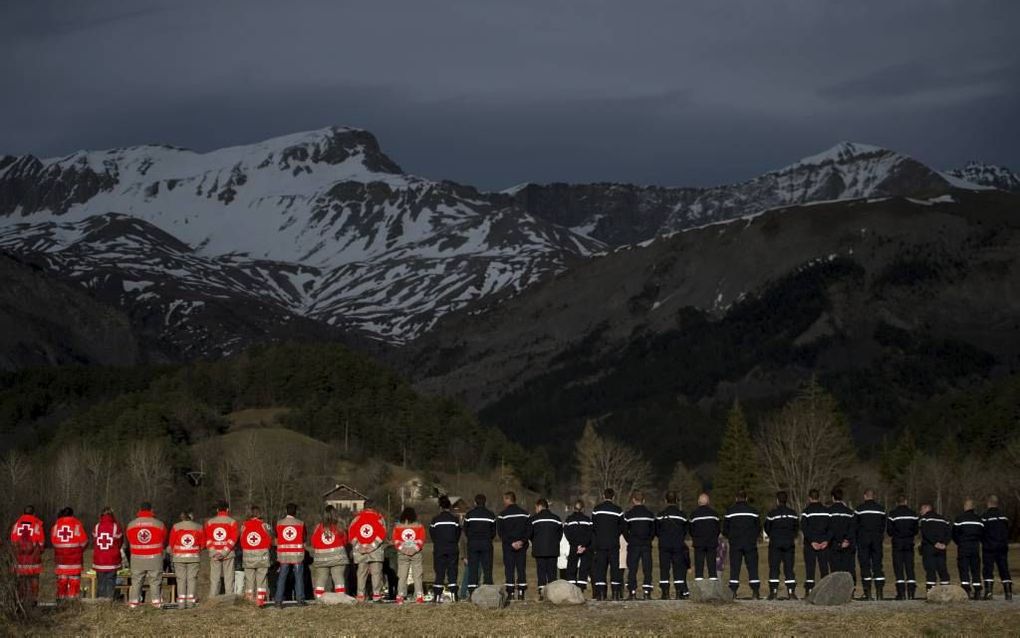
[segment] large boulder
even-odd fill
[[[807,597],[807,603],[824,606],[843,605],[851,602],[854,588],[854,578],[849,572],[833,572],[818,581]]]
[[[344,593],[327,592],[322,594],[316,601],[318,604],[330,606],[339,605],[352,605],[357,603],[356,599]]]
[[[573,584],[565,580],[556,580],[546,585],[543,591],[543,598],[555,605],[577,605],[584,604],[586,601],[584,594],[580,588]]]
[[[930,603],[942,604],[967,602],[969,599],[967,592],[961,587],[957,585],[938,585],[933,587],[927,592],[926,601]]]
[[[470,602],[484,609],[500,609],[507,606],[508,600],[506,592],[501,588],[494,585],[480,585],[470,594]]]
[[[734,592],[721,580],[704,579],[693,581],[690,587],[690,599],[693,602],[704,603],[732,603],[734,600]]]
[[[230,594],[225,594],[208,597],[199,601],[203,608],[215,608],[239,605],[243,604],[245,602],[243,597]]]

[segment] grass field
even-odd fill
[[[124,604],[90,603],[39,611],[30,622],[2,627],[6,634],[31,636],[70,635],[397,635],[742,635],[1020,635],[1020,601],[1004,602],[999,586],[997,600],[939,607],[920,601],[856,602],[840,608],[817,608],[798,601],[760,601],[738,600],[735,604],[717,607],[677,601],[591,603],[579,608],[564,608],[536,602],[517,603],[502,611],[483,611],[468,603],[434,605],[364,605],[353,607],[255,608],[246,603],[189,610],[128,610]],[[44,599],[53,599],[53,579],[48,573],[42,583]],[[500,558],[497,548],[495,582],[502,583]],[[1020,552],[1015,545],[1011,551],[1011,565],[1017,566]],[[200,593],[205,594],[207,567],[203,563]],[[951,579],[956,583],[955,555],[950,556]],[[765,551],[761,553],[762,580],[766,580]],[[430,578],[431,557],[426,555],[426,578]],[[803,570],[798,558],[798,587],[803,579]],[[891,564],[886,564],[886,578],[892,577]],[[918,559],[918,580],[924,580]],[[743,583],[741,596],[750,593]]]

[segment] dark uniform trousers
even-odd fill
[[[643,579],[643,589],[646,595],[650,595],[653,587],[652,582],[652,554],[650,546],[639,546],[641,547],[628,546],[627,553],[628,589],[632,593],[636,591],[637,583],[637,570],[640,563]]]
[[[803,548],[803,555],[805,566],[805,592],[809,592],[813,587],[815,583],[816,566],[819,573],[819,578],[824,578],[830,572],[830,561],[829,548],[821,550],[816,550],[812,548],[809,542],[805,541]]]
[[[748,574],[748,580],[752,590],[758,590],[760,586],[760,582],[758,570],[758,550],[756,545],[740,547],[730,546],[730,578],[729,583],[730,589],[737,591],[739,583],[739,577],[741,566],[741,560],[745,563]]]
[[[960,584],[966,591],[970,592],[972,587],[978,589],[982,588],[980,569],[980,552],[979,545],[975,544],[965,544],[958,547],[957,564],[960,576]]]
[[[694,547],[695,571],[695,578],[699,580],[703,578],[704,573],[707,567],[707,573],[709,578],[713,579],[717,578],[716,562],[717,546],[710,547]]]
[[[913,547],[906,549],[902,549],[892,548],[893,567],[896,580],[897,590],[898,595],[902,594],[903,590],[907,590],[912,597],[916,584],[915,564]]]
[[[983,551],[983,576],[987,590],[990,591],[993,585],[995,569],[997,566],[1001,582],[1005,585],[1012,585],[1008,561],[1008,548],[994,549],[985,548]]]
[[[468,587],[472,589],[476,588],[480,580],[485,584],[493,584],[493,553],[491,545],[487,548],[469,548],[467,568],[468,572]]]
[[[785,547],[779,547],[774,544],[770,543],[768,553],[769,575],[769,582],[770,590],[778,589],[778,585],[780,581],[780,571],[781,567],[785,578],[785,584],[789,593],[794,590],[796,583],[794,572],[794,565],[795,549],[793,545]]]
[[[556,567],[557,557],[536,557],[537,584],[540,589],[549,583],[557,580],[557,569]]]
[[[508,592],[513,592],[515,583],[517,586],[517,590],[521,592],[525,591],[527,587],[526,569],[527,555],[527,550],[524,546],[520,550],[515,550],[510,543],[503,543],[503,560],[505,572],[505,586]]]
[[[622,587],[622,572],[619,566],[619,547],[615,547],[608,549],[594,549],[592,581],[595,587],[607,587],[606,579],[607,569],[608,568],[610,579],[609,583],[613,586],[614,590]]]
[[[834,547],[830,547],[830,572],[846,572],[850,573],[856,586],[857,581],[854,563],[854,548],[852,545],[846,548]]]
[[[682,594],[686,592],[686,574],[690,561],[689,549],[685,546],[674,548],[663,547],[659,547],[660,584],[665,596],[671,583],[677,584],[677,594]]]
[[[456,547],[452,549],[439,549],[435,552],[433,561],[435,574],[434,587],[436,591],[441,592],[444,586],[449,586],[452,592],[456,595],[458,584],[458,573],[459,551]]]
[[[950,581],[945,550],[938,550],[932,546],[925,544],[921,546],[922,563],[926,574],[926,587],[929,589],[937,584],[948,585]]]
[[[883,557],[883,536],[861,538],[857,548],[862,584],[866,592],[870,592],[873,582],[876,588],[884,587],[884,576],[882,563]]]
[[[591,569],[592,555],[592,551],[589,546],[584,553],[579,555],[577,553],[577,546],[571,545],[567,562],[566,576],[566,580],[578,586],[583,590],[586,588]]]

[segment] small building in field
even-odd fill
[[[345,484],[336,484],[333,488],[322,495],[326,505],[331,505],[340,510],[347,510],[353,512],[358,512],[364,509],[368,497],[351,487]]]

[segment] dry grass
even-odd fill
[[[406,635],[507,635],[522,636],[555,635],[831,635],[838,634],[861,635],[1016,635],[1020,626],[1020,603],[993,602],[934,607],[921,602],[854,603],[842,608],[815,608],[802,603],[739,602],[722,608],[673,601],[640,603],[602,603],[570,608],[525,602],[500,611],[481,610],[468,603],[437,606],[364,605],[353,607],[268,608],[259,610],[246,604],[184,611],[128,610],[122,605],[100,604],[79,605],[40,615],[33,623],[7,627],[14,635],[33,636],[72,635],[199,635],[222,636],[261,635],[269,636]]]

